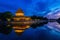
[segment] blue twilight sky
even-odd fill
[[[25,15],[28,16],[36,15],[39,16],[43,16],[47,14],[49,12],[54,10],[55,9],[60,7],[60,0],[0,0],[0,12],[10,11],[10,13],[11,11],[14,15],[16,11],[20,8],[23,10]],[[60,40],[60,33],[57,32],[53,30],[47,29],[49,28],[42,26],[44,27],[39,28],[41,27],[34,29],[30,28],[25,31],[22,36],[17,36],[14,32],[13,30],[9,35],[0,34],[0,40],[44,40],[42,39],[47,40]]]
[[[16,11],[20,8],[24,11],[25,15],[29,16],[27,15],[31,16],[32,15],[44,15],[44,13],[42,13],[48,11],[49,13],[50,10],[54,10],[54,8],[59,7],[60,7],[59,3],[60,5],[60,1],[58,0],[0,0],[0,11],[2,12],[6,11],[10,11],[14,13],[14,15]]]

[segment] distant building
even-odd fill
[[[11,22],[13,23],[13,28],[15,32],[19,35],[23,33],[25,29],[29,28],[30,26],[29,27],[30,23],[31,22],[25,22],[31,20],[30,17],[28,17],[24,16],[24,13],[20,8],[16,13],[13,19],[15,21]]]

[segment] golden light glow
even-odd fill
[[[28,25],[24,25],[26,26],[14,26],[13,29],[25,29],[31,27]]]
[[[27,25],[26,28],[29,28],[31,26]]]
[[[25,20],[30,20],[25,18],[25,17],[22,17],[18,18],[12,18],[16,21]]]
[[[30,22],[23,22],[23,24],[24,24],[28,25],[32,23]]]
[[[32,18],[27,18],[24,20],[30,20]]]
[[[15,32],[24,32],[24,30],[15,30]]]
[[[14,18],[13,17],[14,21],[19,21],[21,19],[19,18]]]
[[[17,25],[22,24],[29,25],[33,23],[31,22],[10,22],[13,24],[19,24]]]
[[[18,27],[13,27],[13,29],[27,29],[24,27],[20,27],[16,26]]]
[[[24,16],[24,13],[16,13],[16,16]]]

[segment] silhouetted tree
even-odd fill
[[[1,13],[0,17],[1,21],[0,26],[0,33],[7,34],[9,34],[12,30],[12,26],[7,19],[9,19],[13,18],[13,17],[12,13],[8,12],[3,12],[5,13]]]
[[[7,11],[8,12],[4,12],[1,16],[3,21],[9,19],[11,19],[13,17],[12,13]]]

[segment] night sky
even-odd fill
[[[0,0],[0,12],[2,12],[9,11],[13,13],[14,16],[15,14],[15,12],[20,8],[24,11],[24,15],[27,16],[34,16],[32,15],[40,16],[44,16],[48,14],[50,12],[60,7],[60,0]],[[39,27],[35,29],[31,28],[30,28],[26,30],[25,31],[21,36],[17,36],[13,30],[12,31],[9,35],[0,34],[0,40],[60,40],[60,33],[55,31],[56,30],[52,30],[50,29],[46,26],[41,26],[43,27]]]

